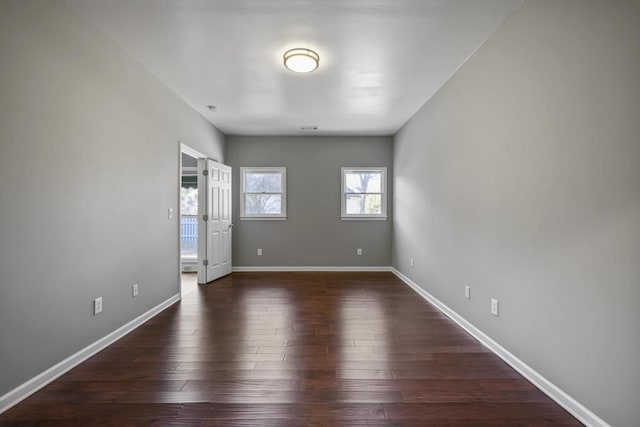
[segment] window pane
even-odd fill
[[[257,173],[251,172],[247,172],[245,178],[245,191],[250,193],[273,192],[275,193],[282,192],[282,174],[279,172],[261,172]]]
[[[248,215],[278,215],[282,213],[281,196],[280,194],[245,194],[245,213]]]
[[[345,192],[358,193],[382,193],[381,189],[382,173],[378,172],[347,172],[345,175]]]
[[[365,215],[382,215],[382,196],[379,194],[362,195],[346,194],[346,214],[352,215],[356,215],[360,214]]]

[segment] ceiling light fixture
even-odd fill
[[[304,48],[297,48],[286,51],[283,56],[284,65],[289,71],[300,73],[308,73],[313,71],[318,68],[319,62],[319,55],[315,51]]]

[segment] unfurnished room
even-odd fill
[[[639,427],[640,419],[640,0],[0,0],[0,426],[558,426]]]

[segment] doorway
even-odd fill
[[[199,262],[198,247],[198,159],[205,157],[184,144],[180,144],[180,161],[179,210],[179,237],[180,247],[179,256],[180,290],[182,297],[197,289],[198,279],[197,275]]]
[[[179,272],[181,296],[183,296],[196,290],[198,284],[206,284],[232,272],[231,253],[232,240],[231,175],[231,167],[207,158],[202,154],[180,142],[179,163]]]

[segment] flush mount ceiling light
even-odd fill
[[[299,73],[308,73],[314,71],[319,66],[319,56],[315,51],[304,48],[296,48],[286,51],[283,56],[284,65],[288,70]]]

